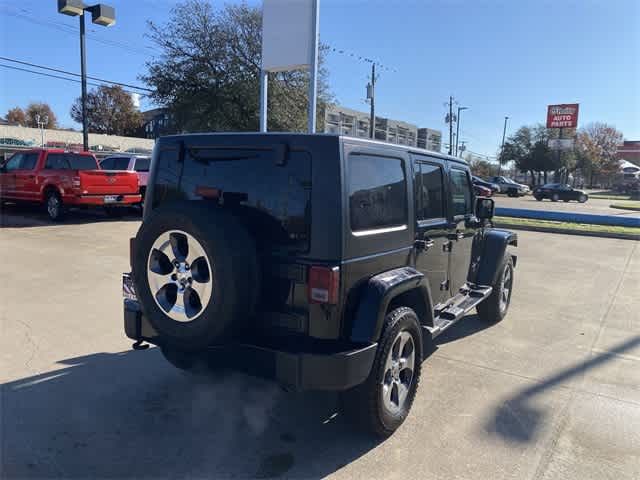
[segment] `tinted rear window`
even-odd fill
[[[388,157],[357,154],[351,154],[348,160],[348,187],[351,230],[356,231],[371,230],[403,225],[407,223],[406,177],[401,159]]]
[[[135,161],[134,167],[135,171],[142,172],[148,172],[150,168],[150,158],[137,158]]]
[[[97,163],[94,157],[90,156],[74,154],[67,154],[67,158],[70,164],[72,170],[93,170],[98,168]]]
[[[270,149],[203,148],[187,149],[180,189],[184,197],[192,199],[206,199],[221,203],[227,207],[242,210],[240,218],[249,219],[248,228],[253,229],[262,242],[299,251],[307,251],[310,230],[311,194],[311,157],[308,152],[291,151],[286,154],[286,161],[282,162],[282,152]],[[164,163],[161,155],[158,178],[165,177],[162,168]],[[204,186],[207,190],[203,193]]]

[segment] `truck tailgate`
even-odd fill
[[[134,172],[101,170],[83,170],[79,172],[81,189],[85,194],[92,195],[115,194],[137,194],[139,191],[138,175]]]

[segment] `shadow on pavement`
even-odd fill
[[[101,353],[64,360],[62,369],[1,385],[1,461],[4,478],[180,478],[184,477],[209,478],[270,478],[282,475],[294,477],[319,478],[334,472],[375,447],[379,441],[356,431],[336,413],[337,398],[335,394],[301,394],[285,393],[274,384],[233,373],[186,374],[175,369],[163,359],[157,348],[145,352]]]
[[[119,221],[141,221],[141,210],[137,207],[123,208],[123,216],[114,218],[108,217],[101,208],[81,209],[73,209],[68,212],[63,221],[56,223],[51,221],[41,205],[21,205],[9,203],[0,206],[0,228],[22,228],[37,227],[70,224],[83,224],[100,222]]]
[[[614,360],[616,355],[622,354],[640,345],[640,336],[636,336],[603,353],[593,356],[589,359],[562,370],[543,381],[523,390],[516,395],[503,401],[496,408],[493,415],[485,426],[487,432],[501,437],[507,441],[522,443],[530,442],[535,439],[538,429],[544,420],[545,412],[534,406],[531,401],[546,391],[562,384],[569,380],[610,361]]]
[[[441,345],[462,339],[494,326],[493,324],[484,321],[479,318],[477,314],[473,314],[466,316],[443,332],[442,334],[436,337],[435,342],[436,345]]]

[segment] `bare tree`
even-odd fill
[[[26,126],[26,119],[25,112],[19,107],[14,107],[7,112],[6,119],[9,124],[13,124],[22,126]]]
[[[119,86],[107,86],[103,85],[89,92],[87,96],[87,110],[88,128],[90,132],[114,135],[130,135],[135,133],[142,124],[142,115],[136,108],[130,95]],[[77,98],[71,109],[71,116],[77,123],[82,123],[82,112],[81,99]]]
[[[34,128],[38,128],[37,116],[39,115],[42,122],[46,116],[47,120],[46,128],[57,128],[57,118],[50,106],[46,103],[42,102],[33,102],[28,105],[25,112],[26,120],[26,126]]]
[[[588,125],[580,129],[577,136],[577,143],[576,147],[577,155],[577,164],[590,178],[589,184],[593,186],[594,180],[597,176],[609,176],[616,173],[619,168],[619,161],[616,154],[618,145],[623,141],[623,134],[614,127],[605,123],[597,122]]]

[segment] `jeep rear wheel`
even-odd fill
[[[390,435],[404,422],[411,408],[420,380],[422,356],[422,337],[419,322],[414,311],[407,307],[400,307],[386,314],[385,325],[379,344],[372,370],[364,383],[344,393],[342,398],[345,413],[367,430],[384,437]]]
[[[200,202],[180,202],[156,209],[143,223],[136,237],[134,264],[134,276],[136,291],[150,322],[159,334],[161,343],[169,349],[186,352],[203,349],[209,345],[222,343],[241,328],[253,312],[259,290],[258,262],[255,245],[249,234],[229,212]]]

